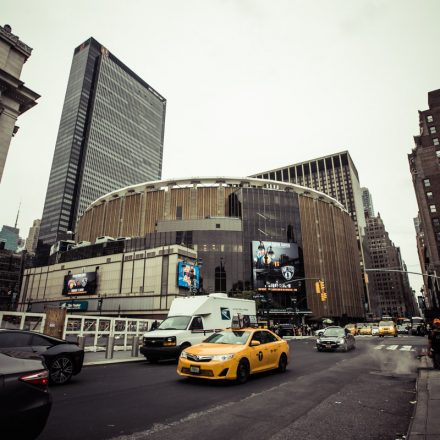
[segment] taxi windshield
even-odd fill
[[[345,333],[343,329],[341,328],[329,328],[325,330],[323,334],[324,337],[331,337],[344,336]]]
[[[157,329],[158,330],[184,330],[186,329],[191,318],[190,316],[173,316],[175,317],[170,317],[166,319],[161,323]]]
[[[249,331],[232,331],[230,332],[223,332],[215,333],[206,339],[204,342],[208,343],[221,344],[225,344],[242,345],[246,344],[249,337],[250,333]]]
[[[394,322],[392,321],[380,321],[379,326],[393,326],[394,324]]]

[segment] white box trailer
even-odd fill
[[[160,359],[178,358],[184,348],[200,343],[214,332],[230,327],[234,315],[256,315],[256,303],[252,300],[229,298],[225,293],[214,293],[207,295],[175,298],[172,303],[167,317],[156,330],[145,333],[143,337],[143,345],[139,351],[151,362],[156,362]]]

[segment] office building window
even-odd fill
[[[432,221],[434,227],[436,227],[440,226],[440,219],[438,218],[433,218]]]
[[[436,132],[436,130],[435,126],[430,126],[429,129],[431,134],[437,133]]]
[[[433,121],[433,116],[431,115],[427,115],[426,119],[428,123],[432,123]]]
[[[424,179],[423,182],[425,187],[429,187],[431,186],[430,184],[430,180],[428,179]]]
[[[433,193],[431,192],[427,192],[426,195],[428,199],[432,199],[433,197]]]
[[[440,241],[440,232],[437,232],[436,235],[437,241]]]
[[[437,212],[436,209],[436,205],[429,205],[429,208],[431,213],[435,213]]]
[[[438,138],[434,138],[433,141],[433,145],[437,146],[438,145],[440,144],[439,140]]]

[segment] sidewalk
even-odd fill
[[[408,440],[440,440],[440,370],[433,369],[431,359],[423,355],[421,360],[421,364],[417,381],[417,405],[414,417],[410,425],[408,435]]]
[[[130,362],[142,361],[146,359],[142,354],[137,357],[131,357],[131,349],[126,351],[114,351],[112,359],[105,359],[105,351],[91,352],[86,352],[83,366],[101,365]]]

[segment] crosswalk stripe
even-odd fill
[[[387,350],[396,351],[394,350],[403,351],[415,351],[415,349],[410,345],[401,345],[403,346],[395,345],[389,345],[381,344],[374,347],[375,350],[381,350],[385,348]]]

